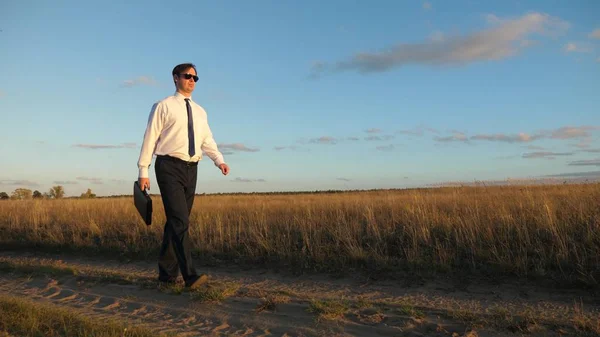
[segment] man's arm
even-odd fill
[[[162,110],[162,103],[155,103],[153,106],[149,115],[148,121],[143,140],[137,165],[138,165],[139,173],[138,177],[141,181],[142,178],[147,179],[148,177],[148,169],[151,162],[156,143],[161,133],[163,125]],[[149,181],[147,186],[149,189]]]
[[[229,168],[225,162],[222,153],[218,149],[217,145],[214,139],[210,128],[207,123],[207,136],[205,137],[201,146],[202,151],[206,153],[209,158],[213,161],[215,165],[221,169],[222,173],[226,175],[229,171]]]

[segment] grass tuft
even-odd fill
[[[343,318],[345,314],[349,311],[350,307],[349,303],[347,301],[331,300],[312,300],[309,304],[307,311],[313,313],[317,315],[318,319],[334,320]]]

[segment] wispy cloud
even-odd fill
[[[450,136],[442,137],[437,136],[433,139],[438,142],[468,142],[468,138],[467,137],[464,133],[460,132],[454,132],[454,134]]]
[[[381,151],[392,151],[396,148],[394,144],[388,144],[390,145],[386,145],[378,146],[377,145],[376,150]]]
[[[6,95],[4,91],[2,90],[0,90],[0,98],[4,97]]]
[[[111,183],[120,184],[124,184],[129,182],[129,180],[121,179],[111,179],[109,180]]]
[[[156,85],[157,83],[158,82],[151,77],[149,76],[139,76],[139,77],[132,79],[124,80],[122,84],[123,87],[132,87],[140,85]]]
[[[581,139],[579,143],[573,144],[571,144],[571,146],[583,149],[589,148],[592,143],[592,137],[588,136]]]
[[[357,141],[361,139],[359,137],[351,136],[352,137],[347,137],[347,140],[353,141]]]
[[[309,140],[310,143],[321,144],[335,144],[339,141],[336,138],[328,136],[324,136],[317,138],[313,138]]]
[[[426,133],[424,132],[429,132],[437,134],[439,134],[439,131],[433,128],[431,128],[423,126],[419,126],[413,129],[401,130],[396,133],[417,136],[422,136]]]
[[[380,133],[383,131],[381,129],[375,128],[371,128],[364,131],[367,133],[373,134]]]
[[[536,158],[555,159],[556,156],[569,156],[574,154],[574,152],[556,152],[542,151],[538,151],[540,152],[535,152],[523,153],[522,158],[532,159]]]
[[[80,177],[76,177],[77,180],[91,182],[89,183],[99,185],[103,184],[102,178],[88,177],[82,176],[78,176]]]
[[[581,151],[592,153],[600,153],[600,148],[596,148],[594,149],[585,149]]]
[[[292,145],[293,146],[278,146],[274,147],[274,150],[279,151],[285,150],[298,151],[309,151],[308,149]]]
[[[487,15],[488,22],[492,27],[484,30],[478,31],[462,36],[450,36],[437,40],[433,39],[417,43],[400,44],[378,52],[361,52],[348,59],[331,64],[326,62],[317,62],[313,64],[311,71],[311,77],[316,78],[321,75],[346,71],[356,71],[362,74],[388,71],[392,69],[410,64],[419,64],[433,66],[439,66],[462,65],[474,62],[500,60],[516,55],[529,45],[520,43],[528,40],[533,34],[546,35],[564,32],[570,26],[566,22],[558,18],[542,13],[530,13],[517,18],[502,19],[492,15]]]
[[[541,146],[531,145],[527,145],[529,146],[524,146],[524,148],[531,150],[545,150],[545,148]]]
[[[100,149],[109,149],[130,148],[135,148],[137,144],[133,143],[125,143],[118,145],[98,144],[75,144],[71,146],[75,147],[89,149],[95,150]]]
[[[584,126],[576,127],[570,126],[566,126],[554,130],[548,131],[544,131],[540,132],[540,136],[542,136],[554,139],[569,139],[578,138],[589,137],[590,135],[589,131],[600,130],[600,127],[596,126]]]
[[[391,135],[387,135],[379,136],[372,135],[364,138],[364,140],[369,141],[386,141],[390,140],[394,138],[395,137]]]
[[[588,37],[591,38],[596,39],[600,39],[600,28],[598,28],[589,33]]]
[[[576,42],[570,42],[566,44],[565,44],[563,48],[564,52],[571,53],[576,52],[583,53],[590,52],[592,49],[591,45],[587,44],[588,43]]]
[[[221,143],[223,144],[218,144],[219,149],[224,149],[233,151],[248,152],[257,152],[261,150],[258,148],[251,148],[241,143]]]
[[[528,142],[536,139],[536,136],[530,136],[525,133],[520,133],[515,135],[495,134],[480,134],[470,137],[471,140],[479,140],[494,141],[511,143],[518,142]]]
[[[426,1],[424,2],[423,3],[422,8],[427,11],[431,10],[432,8],[432,6],[430,2]]]
[[[16,186],[20,186],[35,187],[40,186],[38,183],[27,180],[0,180],[0,185],[5,185],[9,186],[11,185]]]
[[[539,131],[531,135],[527,133],[509,134],[500,133],[492,134],[479,134],[469,137],[464,132],[454,132],[453,136],[439,137],[435,137],[434,140],[441,142],[448,142],[455,141],[468,142],[469,140],[476,141],[504,142],[509,143],[526,143],[541,139],[558,139],[562,140],[575,139],[583,139],[581,144],[585,144],[591,137],[590,131],[599,130],[600,128],[596,126],[565,126],[552,130],[545,130]]]
[[[234,182],[247,183],[258,182],[266,182],[266,180],[264,179],[254,179],[242,178],[238,177],[230,181]]]
[[[78,182],[76,181],[53,181],[54,184],[63,185],[71,185],[78,184]]]
[[[571,162],[567,165],[574,166],[600,166],[600,158],[596,158],[598,159],[586,160],[580,160]]]
[[[507,156],[498,156],[494,158],[500,160],[505,160],[514,159],[519,157],[519,155],[509,155]]]
[[[596,180],[600,179],[600,176],[596,176],[593,172],[579,175],[575,174],[568,174],[562,175],[562,174],[522,178],[507,178],[504,180],[487,180],[465,181],[449,181],[431,184],[427,184],[430,186],[495,186],[520,185],[526,184],[529,185],[538,185],[561,184],[568,180],[571,183],[584,183],[592,179]]]
[[[336,178],[336,180],[345,181],[345,182],[349,182],[352,180],[350,179],[341,177],[337,177],[339,178]]]

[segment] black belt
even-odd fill
[[[198,162],[190,161],[185,161],[178,158],[166,155],[157,155],[157,159],[166,160],[189,166],[197,166],[198,164]]]

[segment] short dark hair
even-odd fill
[[[191,63],[185,63],[177,65],[173,68],[172,73],[173,76],[178,75],[184,71],[190,68],[193,68],[197,75],[197,71],[195,65]]]

